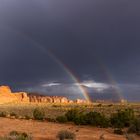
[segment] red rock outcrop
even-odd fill
[[[6,94],[4,95],[9,94],[11,93],[11,91],[10,87],[6,86],[0,86],[0,94]]]
[[[29,102],[30,100],[30,99],[27,94],[28,93],[22,92],[17,92],[19,93],[14,93],[15,97],[16,95],[17,101],[18,102]]]
[[[7,86],[0,86],[0,104],[11,102],[17,101],[16,100],[16,99],[15,95],[12,94],[10,88]]]
[[[88,101],[81,99],[76,99],[75,103],[80,104],[84,104],[88,102]]]
[[[11,87],[5,86],[0,86],[0,104],[12,102],[20,103],[24,102],[25,103],[61,103],[65,104],[70,103],[75,103],[79,104],[84,103],[88,103],[84,100],[78,99],[75,101],[67,99],[69,98],[64,97],[52,96],[53,97],[48,96],[44,96],[33,94],[29,94],[25,92],[21,92],[13,93],[12,92],[10,88]]]
[[[30,95],[28,96],[30,101],[30,102],[41,103],[69,103],[69,100],[65,97],[51,96],[53,97],[45,96],[41,96],[37,95],[39,96],[35,95]]]

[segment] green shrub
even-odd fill
[[[109,104],[108,107],[112,107],[113,105],[114,104]]]
[[[71,109],[73,110],[69,110],[65,115],[67,119],[67,121],[71,121],[75,123],[77,125],[90,125],[104,128],[112,126],[112,127],[119,128],[129,127],[135,119],[134,111],[131,109],[126,109],[122,111],[123,110],[118,110],[118,112],[113,114],[112,115],[110,118],[107,117],[103,114],[96,112],[91,112],[84,114],[86,113],[80,112],[80,111],[76,109]],[[64,123],[65,121],[65,117],[59,117],[60,121],[64,119]]]
[[[65,130],[58,132],[57,137],[59,140],[65,140],[66,139],[75,140],[76,136],[75,134],[69,131]]]
[[[39,108],[35,108],[37,109],[34,109],[33,114],[34,119],[37,120],[44,120],[45,118],[45,111],[44,113],[43,109]]]
[[[59,116],[55,119],[59,122],[62,123],[66,123],[68,121],[66,116]]]
[[[9,140],[31,140],[31,138],[28,134],[24,132],[22,133],[16,131],[12,131],[8,134],[10,135],[6,137],[4,137],[4,139]]]
[[[16,140],[28,140],[28,137],[24,137],[23,135],[20,135],[16,137]]]
[[[60,108],[62,106],[60,105],[52,105],[52,107],[56,108]]]
[[[76,116],[74,120],[74,123],[77,125],[88,125],[87,119],[85,114],[80,114]]]
[[[111,122],[112,126],[116,128],[120,128],[129,127],[134,119],[135,118],[134,115],[134,111],[131,109],[127,109],[123,111],[120,110],[116,113],[111,116]]]
[[[102,107],[102,104],[98,104],[97,107]]]
[[[77,116],[78,116],[79,112],[77,109],[71,109],[73,110],[69,110],[65,115],[66,116],[68,121],[74,121]]]
[[[70,110],[64,115],[66,116],[68,121],[72,121],[73,122],[77,125],[87,125],[88,123],[87,124],[87,119],[86,114],[83,114],[85,113],[78,111],[80,110],[74,109]]]
[[[25,115],[25,119],[29,120],[30,118],[31,120],[31,117],[27,115]]]
[[[135,119],[130,127],[129,126],[128,133],[135,133],[139,135],[140,133],[140,119]]]
[[[121,135],[123,135],[123,133],[122,129],[115,129],[114,132],[114,134]]]
[[[12,131],[8,134],[11,136],[15,136],[19,135],[19,132],[15,131]]]
[[[77,114],[75,118],[74,119],[74,123],[78,125],[90,125],[103,127],[103,128],[111,126],[109,124],[109,119],[105,117],[106,116],[99,114],[101,113],[94,112],[90,112],[86,114],[82,113]]]
[[[24,132],[20,134],[22,137],[27,138],[29,137],[27,133]]]
[[[56,122],[56,119],[54,118],[47,118],[45,119],[49,122]]]
[[[103,115],[97,112],[92,112],[86,113],[86,114],[77,110],[74,109],[69,111],[64,115],[66,116],[68,121],[72,121],[73,122],[77,125],[90,125],[104,127],[109,127],[110,125],[109,119],[107,118]]]
[[[13,111],[12,113],[11,111],[10,116],[16,116],[16,115]]]
[[[87,124],[90,124],[94,126],[107,127],[109,127],[109,119],[107,118],[103,115],[97,112],[90,112],[86,114],[86,118]]]
[[[9,116],[16,118],[20,117],[15,113],[13,112],[9,114],[11,115]]]
[[[110,127],[110,121],[107,117],[106,118],[103,114],[100,119],[100,127],[102,128],[106,128]]]
[[[7,113],[6,115],[6,112],[0,112],[0,117],[6,117]]]

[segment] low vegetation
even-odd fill
[[[140,114],[139,105],[134,108],[133,108],[128,105],[127,107],[125,106],[119,106],[112,104],[107,105],[99,104],[98,104],[94,107],[91,105],[57,105],[53,104],[55,105],[43,105],[31,106],[27,108],[23,108],[9,109],[11,106],[5,109],[1,110],[0,109],[0,117],[7,117],[25,119],[29,120],[30,119],[40,120],[42,121],[46,120],[51,122],[55,122],[64,123],[71,122],[77,125],[90,125],[95,127],[106,128],[110,127],[114,129],[114,133],[116,134],[123,135],[125,134],[124,130],[128,129],[127,134],[135,134],[140,135],[140,120],[139,118]],[[109,112],[105,112],[107,108],[111,111]],[[22,110],[26,111],[21,114],[20,111],[22,112]],[[18,112],[16,109],[19,109]],[[15,112],[12,111],[15,110]]]
[[[35,110],[34,108],[33,115],[34,119],[37,120],[44,120],[45,118],[45,113],[42,108],[36,108]]]
[[[75,140],[76,139],[76,135],[75,134],[71,132],[66,130],[61,130],[63,131],[58,132],[57,137],[59,140],[66,140],[64,139]]]
[[[91,111],[93,112],[87,112],[89,113],[82,112],[78,110],[74,109],[70,110],[65,114],[65,116],[58,117],[61,118],[61,120],[59,119],[56,120],[60,121],[58,120],[62,121],[62,117],[63,118],[65,118],[65,123],[66,121],[73,122],[77,125],[90,125],[100,127],[104,127],[102,128],[109,127],[110,125],[110,123],[109,118],[105,117],[105,115],[100,114],[102,113],[95,112]]]
[[[118,112],[114,114],[113,113],[110,119],[112,126],[116,128],[120,128],[129,127],[131,125],[135,118],[134,111],[131,109],[125,109],[124,111],[120,110],[118,110]]]
[[[0,112],[0,117],[6,117],[6,112]]]
[[[56,119],[57,122],[64,123],[68,122],[68,120],[66,116],[58,116]]]
[[[27,134],[28,133],[22,132],[23,133],[15,131],[11,131],[7,136],[1,137],[0,136],[0,140],[32,140],[32,137]]]
[[[140,119],[137,119],[137,117],[132,109],[119,110],[115,113],[111,114],[111,116],[110,117],[106,117],[105,115],[98,112],[93,111],[86,113],[81,111],[77,109],[71,109],[73,110],[69,110],[64,116],[57,117],[57,121],[61,123],[63,122],[64,123],[69,122],[73,122],[77,125],[90,125],[92,126],[104,128],[111,127],[115,128],[114,131],[115,134],[122,135],[124,134],[123,129],[124,128],[128,128],[128,133],[134,133],[138,135],[140,135]]]
[[[114,134],[121,135],[125,134],[124,133],[122,129],[118,128],[119,129],[114,129]]]
[[[135,133],[140,136],[140,118],[136,119],[132,122],[132,123],[128,130],[128,133]]]

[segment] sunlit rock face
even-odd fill
[[[69,103],[69,100],[65,97],[51,96],[53,97],[45,96],[33,95],[29,95],[30,102],[39,103]]]
[[[0,86],[0,104],[11,102],[15,102],[17,99],[15,95],[11,93],[11,89],[7,86]]]
[[[10,94],[11,92],[11,91],[10,87],[6,86],[0,86],[0,94]]]
[[[13,102],[16,103],[61,103],[65,104],[70,103],[86,103],[86,101],[84,100],[78,99],[75,101],[69,100],[69,99],[65,97],[53,96],[52,97],[48,96],[44,96],[33,94],[29,94],[25,92],[19,92],[13,93],[10,88],[11,87],[5,86],[0,86],[0,104],[9,103]]]
[[[27,93],[23,92],[17,92],[19,93],[14,93],[15,97],[16,95],[17,101],[18,102],[29,102],[30,100]]]
[[[11,87],[5,86],[0,86],[0,104],[14,102],[18,103],[19,102],[29,102],[29,98],[27,94],[28,93],[23,92],[13,93],[12,92],[10,88]]]
[[[85,100],[80,99],[76,99],[75,103],[79,104],[83,104],[88,102]]]

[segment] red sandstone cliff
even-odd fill
[[[75,101],[69,100],[69,99],[65,97],[53,96],[52,97],[48,96],[44,96],[32,94],[29,94],[25,92],[22,92],[12,93],[11,89],[7,86],[0,86],[0,104],[12,102],[21,103],[23,102],[28,103],[75,103],[73,102],[78,103],[88,103],[84,100],[78,99]]]
[[[13,102],[17,100],[16,96],[13,94],[12,93],[9,87],[7,86],[0,86],[0,103],[4,103]]]

